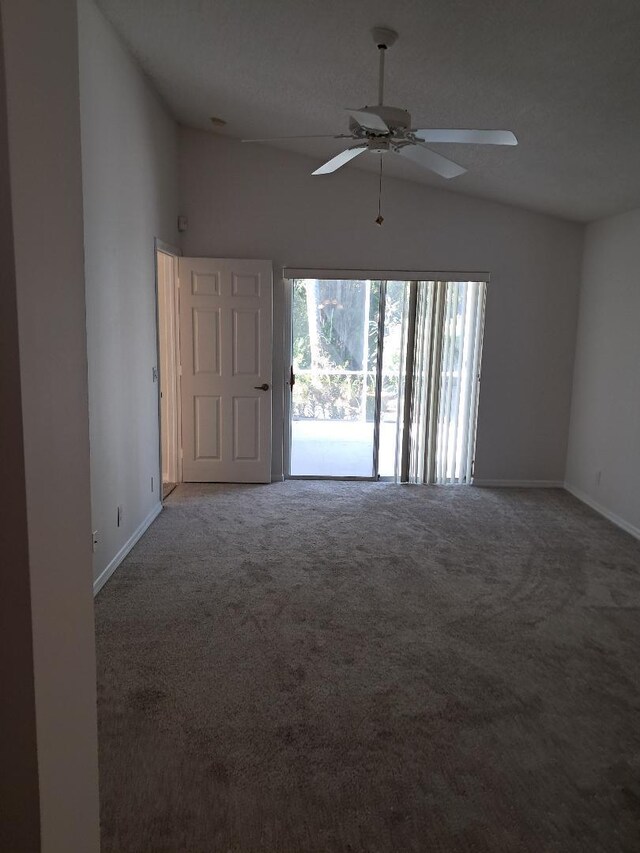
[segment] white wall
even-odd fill
[[[10,288],[16,292],[24,456],[24,471],[33,656],[28,674],[34,691],[39,804],[23,802],[24,811],[15,815],[12,841],[0,842],[3,850],[98,853],[99,837],[96,696],[90,533],[89,441],[83,251],[83,229],[78,72],[78,36],[75,0],[21,0],[17,2],[2,2],[15,266],[15,282],[3,255],[2,278],[7,287],[2,309],[11,311]],[[8,736],[21,732],[34,707],[17,707],[10,682],[2,681],[2,706],[26,716],[18,725],[9,720]],[[25,781],[24,767],[32,758],[28,741],[22,736],[24,765],[8,764],[4,752],[2,772],[21,789]],[[14,834],[39,806],[40,842]],[[14,655],[14,667],[26,666],[21,634],[15,631],[2,641]],[[5,564],[13,549],[2,549],[3,574],[25,571],[23,559]],[[15,595],[17,577],[1,593]],[[20,493],[3,495],[6,502],[20,501]],[[15,804],[14,793],[1,810]],[[18,442],[12,453],[21,454]]]
[[[94,557],[94,574],[97,579],[144,521],[159,507],[160,489],[157,387],[151,377],[157,359],[155,306],[154,237],[177,244],[176,127],[158,97],[122,45],[115,32],[91,0],[79,0],[80,80],[84,197],[91,458],[92,524],[100,540]],[[123,524],[117,528],[117,505],[123,505]],[[151,476],[155,481],[155,491],[151,492]]]
[[[632,212],[598,221],[588,226],[585,240],[570,433],[566,478],[568,486],[580,496],[640,535],[640,209]]]
[[[383,196],[384,227],[373,224],[377,211],[377,180],[374,174],[349,167],[327,178],[310,177],[317,163],[306,157],[258,145],[242,145],[235,140],[195,130],[180,129],[180,159],[181,212],[188,216],[190,226],[182,241],[183,254],[273,259],[277,271],[281,266],[490,271],[479,417],[476,469],[477,479],[559,481],[564,479],[583,227],[539,214],[397,180],[385,181]],[[282,392],[285,369],[282,346],[276,331],[274,382],[274,477],[281,473]],[[283,328],[282,283],[276,278],[274,329]]]

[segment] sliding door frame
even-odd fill
[[[435,353],[442,353],[439,343],[442,333],[444,299],[438,296],[442,289],[437,286],[438,282],[471,281],[489,283],[491,274],[484,272],[393,270],[304,268],[284,266],[282,270],[284,299],[283,348],[285,368],[283,410],[283,479],[300,480],[376,481],[392,477],[379,478],[379,453],[386,284],[387,281],[405,281],[409,286],[409,307],[407,353],[401,448],[400,482],[409,482],[410,435],[414,360],[415,328],[418,288],[421,282],[436,282],[434,310],[436,314],[435,333],[430,342],[429,368],[430,374],[430,389],[427,412],[429,434],[432,435],[437,422],[440,387],[439,364],[435,366]],[[380,282],[380,298],[378,318],[378,334],[374,426],[373,464],[371,477],[351,476],[291,475],[292,386],[293,348],[292,324],[293,320],[293,283],[295,279],[367,280]],[[424,464],[424,477],[432,477],[435,464],[435,441],[428,444],[432,449]],[[475,403],[476,413],[479,394],[477,388]],[[482,311],[484,324],[484,301]]]

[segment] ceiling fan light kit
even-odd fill
[[[457,129],[431,129],[411,128],[411,115],[407,110],[384,104],[384,79],[386,50],[398,40],[398,33],[386,27],[373,27],[372,35],[379,52],[378,105],[346,110],[349,114],[349,133],[242,140],[244,142],[265,142],[289,139],[318,138],[350,139],[357,144],[348,147],[311,173],[315,176],[331,174],[361,154],[372,153],[380,155],[380,189],[381,193],[382,157],[389,153],[398,155],[446,179],[451,179],[465,173],[466,169],[452,160],[430,149],[425,143],[483,144],[512,146],[519,144],[513,132],[502,130]],[[377,222],[380,226],[383,222],[379,209]]]

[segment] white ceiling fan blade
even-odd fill
[[[445,178],[450,179],[466,172],[465,168],[457,164],[451,160],[437,153],[432,151],[424,145],[418,143],[402,146],[394,147],[394,152],[406,158],[427,169],[432,171]]]
[[[347,112],[352,116],[359,125],[367,130],[377,131],[383,133],[388,133],[390,129],[386,123],[375,113],[364,110],[355,110],[347,108]]]
[[[517,138],[511,131],[497,130],[451,129],[418,129],[410,131],[417,138],[425,142],[459,143],[476,144],[509,145],[513,146],[518,144]]]
[[[258,143],[284,140],[307,139],[319,139],[323,138],[340,139],[347,138],[351,139],[356,138],[351,134],[323,134],[319,135],[301,135],[277,137],[242,139],[241,142],[246,143]]]
[[[312,175],[322,175],[334,172],[354,158],[368,149],[367,144],[346,149],[328,161],[313,172]]]

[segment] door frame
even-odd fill
[[[156,372],[155,379],[157,387],[158,447],[159,471],[159,488],[160,502],[164,504],[163,490],[162,427],[161,402],[161,390],[162,376],[160,342],[160,319],[158,273],[158,252],[174,257],[174,297],[173,306],[176,334],[175,338],[176,392],[177,444],[177,482],[182,483],[182,430],[180,376],[179,283],[178,278],[177,259],[183,255],[182,250],[156,237],[154,241],[154,283],[155,305],[156,355]]]

